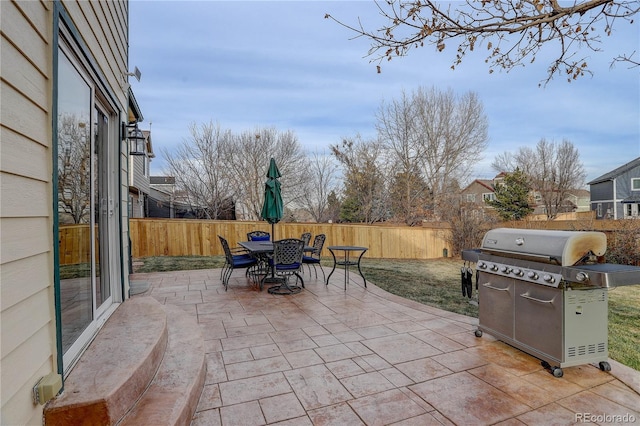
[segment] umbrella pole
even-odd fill
[[[272,222],[271,225],[272,230],[271,233],[272,243],[276,241],[275,236],[275,223]],[[275,258],[274,260],[274,265],[272,269],[272,279],[275,279]]]
[[[280,282],[280,280],[275,278],[275,257],[274,260],[273,264],[274,263],[271,269],[271,279],[267,282]],[[272,243],[275,242],[275,223],[271,223],[271,239]]]

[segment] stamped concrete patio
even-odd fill
[[[610,374],[590,365],[564,368],[564,377],[556,378],[541,367],[538,360],[486,335],[478,339],[473,333],[477,320],[426,306],[389,294],[369,282],[366,290],[359,276],[351,274],[352,280],[345,292],[342,271],[337,269],[329,286],[305,274],[306,289],[297,295],[279,296],[252,287],[240,270],[233,273],[227,293],[220,282],[220,269],[131,275],[131,280],[150,284],[145,294],[165,304],[177,305],[197,319],[205,343],[207,372],[205,384],[191,425],[389,425],[472,425],[493,424],[516,425],[561,425],[587,422],[610,423],[640,422],[640,373],[613,361]]]

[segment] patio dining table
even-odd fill
[[[255,256],[262,265],[261,271],[265,272],[265,277],[260,282],[260,290],[262,290],[263,285],[266,281],[267,283],[276,282],[280,282],[283,280],[274,276],[273,270],[269,265],[268,261],[274,250],[272,241],[242,241],[237,243],[242,247],[249,251],[251,255]],[[315,251],[314,246],[304,246],[304,252],[311,252]],[[271,274],[269,277],[269,270]]]
[[[266,254],[273,253],[273,241],[242,241],[237,243],[250,252],[254,254]],[[315,251],[315,247],[307,245],[303,248],[305,252],[311,252]]]

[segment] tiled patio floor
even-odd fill
[[[251,287],[241,271],[234,271],[227,293],[220,282],[220,269],[132,275],[132,279],[151,283],[148,294],[163,303],[177,305],[197,317],[207,349],[207,378],[192,425],[371,425],[472,425],[493,424],[516,425],[562,425],[595,421],[599,423],[625,423],[624,419],[640,421],[640,373],[614,362],[610,374],[590,365],[564,368],[564,377],[556,378],[542,368],[538,360],[488,336],[474,337],[475,319],[429,307],[388,294],[370,282],[365,290],[359,276],[352,274],[348,290],[344,290],[343,274],[337,269],[329,285],[305,275],[306,289],[297,295],[279,296]]]

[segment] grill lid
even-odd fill
[[[502,256],[532,260],[564,266],[573,266],[589,255],[602,256],[606,250],[606,236],[603,232],[582,231],[533,230],[527,229],[497,228],[487,232],[484,237],[481,248],[483,252],[493,252]]]

